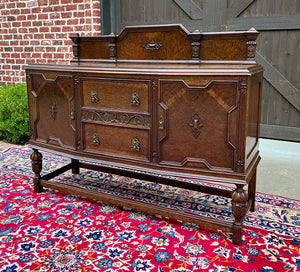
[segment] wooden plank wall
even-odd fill
[[[215,31],[224,29],[223,23],[226,18],[226,13],[222,12],[227,8],[227,0],[156,0],[116,0],[116,4],[117,32],[119,32],[127,25],[143,25],[179,23],[183,24],[189,31],[193,31],[197,29],[201,31]],[[197,10],[200,14],[196,15],[195,7],[198,7]],[[218,14],[218,16],[213,16],[213,14]]]
[[[247,30],[254,26],[260,33],[257,43],[258,54],[257,59],[265,68],[265,78],[263,86],[261,129],[261,136],[263,137],[287,140],[300,141],[300,53],[300,0],[183,0],[116,0],[117,33],[127,25],[181,23],[190,31],[198,30],[203,31],[242,30]]]
[[[262,100],[261,129],[261,135],[264,137],[300,141],[300,61],[299,57],[300,43],[300,0],[294,0],[283,1],[277,0],[269,0],[267,1],[255,1],[239,16],[238,20],[242,21],[244,19],[249,20],[249,18],[265,19],[261,26],[257,25],[260,34],[257,41],[257,50],[264,59],[271,65],[265,64],[265,78],[269,76],[268,80],[264,79]],[[287,83],[280,91],[280,87],[274,84],[279,77],[280,79],[279,83]],[[281,25],[277,24],[277,29],[271,29],[279,21]],[[269,18],[273,18],[273,23],[268,24]],[[289,88],[292,88],[290,92],[286,93]],[[296,22],[295,26],[291,21]],[[256,59],[260,62],[260,58]]]

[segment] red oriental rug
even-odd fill
[[[92,200],[64,194],[47,189],[41,194],[33,193],[31,163],[29,157],[31,151],[13,148],[0,153],[0,271],[12,272],[19,271],[64,271],[73,272],[77,271],[136,272],[153,272],[238,271],[267,272],[300,271],[300,201],[258,193],[255,213],[250,213],[245,223],[242,246],[236,246],[231,243],[230,233],[214,229],[206,229],[196,225],[160,217],[152,217],[144,213],[101,203]],[[230,221],[231,217],[230,199],[198,193],[153,183],[85,170],[78,175],[73,175],[69,172],[56,178],[55,182],[76,183],[81,187],[104,191],[110,190],[115,194],[121,194],[144,201],[159,201],[160,205],[176,207],[181,210],[187,208],[198,214]],[[68,159],[44,153],[44,174],[68,162]]]

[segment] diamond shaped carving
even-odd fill
[[[57,108],[55,101],[52,101],[50,105],[50,114],[53,120],[56,120],[56,116],[58,111]]]
[[[190,125],[193,134],[195,138],[198,138],[199,134],[200,136],[200,132],[201,128],[205,125],[202,122],[202,121],[198,112],[195,112],[191,119],[190,123],[189,121],[189,127]]]

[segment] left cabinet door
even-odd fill
[[[30,124],[32,131],[32,141],[58,146],[71,149],[76,149],[75,109],[73,76],[54,73],[52,74],[40,72],[42,73],[28,73],[29,77],[28,82],[28,95],[30,119]]]

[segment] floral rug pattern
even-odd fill
[[[200,226],[158,216],[154,217],[144,213],[66,194],[47,189],[41,194],[33,193],[31,163],[29,157],[31,151],[11,148],[0,154],[0,271],[98,271],[115,272],[119,271],[148,272],[236,271],[263,272],[300,271],[300,201],[258,193],[256,199],[256,212],[248,215],[244,226],[243,244],[237,247],[231,243],[231,234],[217,229],[207,229]],[[180,210],[188,209],[192,212],[214,218],[232,221],[230,199],[223,198],[138,180],[97,172],[83,170],[78,176],[68,172],[56,178],[54,182],[75,183],[80,187],[103,191],[111,190],[115,194],[122,194],[130,198],[151,202],[168,207],[174,207]],[[65,158],[43,153],[43,172],[47,173],[68,162]]]

